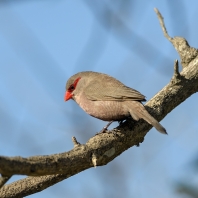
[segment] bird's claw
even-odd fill
[[[110,133],[116,136],[118,134],[114,131],[110,131],[106,129],[108,128],[105,127],[99,132],[95,134],[98,135],[102,133],[109,133],[110,135]]]
[[[107,131],[107,127],[105,127],[99,132],[95,134],[97,135],[102,133],[106,133]]]
[[[114,131],[109,131],[107,130],[110,125],[113,121],[111,121],[99,132],[95,134],[97,135],[103,133],[113,133],[113,135],[117,135],[118,134]],[[118,122],[120,123],[124,122],[122,121],[124,120],[120,121]]]
[[[119,121],[118,120],[119,126],[123,123],[123,120]]]

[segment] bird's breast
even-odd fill
[[[117,121],[122,120],[129,116],[130,115],[129,112],[126,107],[123,103],[122,101],[94,101],[87,99],[85,95],[82,93],[75,96],[75,100],[82,109],[87,113],[92,116],[105,121]]]

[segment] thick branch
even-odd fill
[[[128,120],[118,127],[111,131],[117,133],[102,133],[93,137],[84,145],[82,145],[75,143],[75,147],[71,151],[64,153],[47,156],[38,156],[27,158],[16,158],[0,157],[0,172],[6,174],[15,174],[38,175],[52,174],[53,175],[34,177],[28,177],[8,185],[3,186],[0,192],[0,197],[22,197],[42,190],[64,179],[91,167],[104,165],[108,163],[127,149],[133,146],[143,142],[145,136],[152,126],[142,120],[138,122]],[[182,47],[182,51],[180,48],[181,41],[177,43],[177,37],[170,40],[173,44],[182,58],[182,60],[186,60],[185,64],[181,73],[179,75],[177,61],[175,64],[175,73],[170,82],[145,105],[147,109],[153,116],[159,120],[163,119],[167,114],[198,90],[198,57],[194,55],[194,48],[188,47]],[[15,187],[15,191],[11,190]],[[188,56],[186,59],[184,55]]]

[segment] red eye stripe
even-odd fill
[[[74,86],[75,88],[77,84],[81,78],[82,77],[78,77],[74,82]]]
[[[81,78],[82,77],[80,77],[76,79],[72,85],[71,84],[68,90],[69,91],[71,92],[76,88],[77,84]]]
[[[75,89],[77,85],[77,84],[81,78],[82,77],[80,77],[76,79],[72,85],[70,85],[70,86],[66,91],[64,98],[65,101],[67,101],[71,99],[72,99],[73,95],[73,93],[72,93]]]

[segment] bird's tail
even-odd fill
[[[164,134],[167,134],[166,129],[154,118],[149,114],[145,108],[140,102],[136,101],[125,101],[127,104],[128,109],[129,107],[129,111],[133,119],[137,121],[141,118],[143,119],[153,126],[160,132]]]

